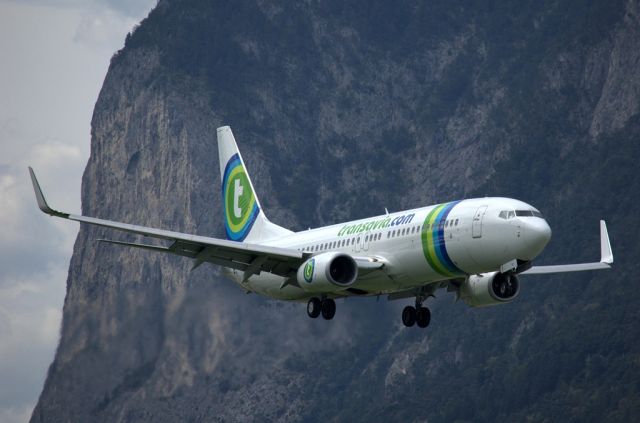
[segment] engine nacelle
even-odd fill
[[[346,254],[337,252],[328,252],[314,256],[301,265],[297,273],[297,280],[300,287],[305,291],[315,293],[331,292],[346,289],[356,281],[358,274],[358,268],[354,259],[350,256]]]
[[[514,274],[505,274],[497,272],[484,274],[480,276],[474,275],[469,276],[459,289],[460,297],[467,305],[474,307],[481,307],[494,305],[509,302],[516,298],[520,290],[518,277]]]

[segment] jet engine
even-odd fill
[[[496,272],[480,275],[470,275],[459,288],[460,298],[468,305],[474,307],[481,307],[494,305],[509,302],[516,298],[520,291],[518,275]]]
[[[346,254],[337,252],[327,252],[315,256],[309,259],[300,266],[297,273],[297,280],[300,287],[307,292],[317,293],[337,291],[346,289],[356,281],[358,274],[358,268],[354,259],[350,256]]]

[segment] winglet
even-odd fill
[[[33,169],[29,166],[29,171],[36,198],[40,210],[49,215],[58,217],[67,218],[69,217],[69,214],[60,212],[53,209],[49,207],[46,201],[39,184],[34,173]]]
[[[601,258],[600,262],[603,263],[612,264],[614,260],[607,229],[606,224],[604,220],[600,220],[600,227],[601,249]]]

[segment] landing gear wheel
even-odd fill
[[[402,316],[402,320],[403,324],[407,327],[412,327],[416,322],[416,311],[415,307],[411,306],[407,306],[403,309]]]
[[[431,317],[431,313],[429,309],[430,308],[423,307],[419,307],[416,312],[416,321],[417,325],[421,328],[425,328],[429,325]]]
[[[323,318],[327,320],[331,320],[335,315],[336,309],[336,305],[334,300],[332,299],[324,299],[321,304],[321,310]]]
[[[316,318],[320,315],[321,311],[321,302],[318,298],[314,297],[310,299],[309,300],[307,306],[307,312],[309,317],[312,318]]]

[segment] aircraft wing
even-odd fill
[[[195,260],[194,268],[205,262],[211,263],[243,271],[245,280],[255,274],[264,271],[287,277],[296,272],[310,254],[291,249],[274,247],[248,243],[231,241],[164,230],[146,227],[72,214],[57,211],[49,207],[46,201],[32,168],[28,167],[39,209],[48,215],[105,227],[171,242],[167,246],[151,245],[108,240],[99,241],[185,256]]]
[[[575,264],[540,266],[534,266],[519,274],[542,274],[559,273],[583,271],[590,270],[609,269],[611,264],[613,263],[613,256],[605,221],[601,219],[600,224],[600,236],[601,258],[599,262]]]

